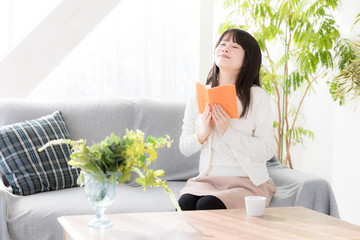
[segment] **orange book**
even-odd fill
[[[239,118],[237,103],[237,99],[236,90],[234,85],[226,85],[218,86],[213,88],[207,89],[205,85],[199,82],[196,82],[196,92],[198,104],[198,109],[201,114],[204,112],[207,103],[209,103],[211,109],[214,104],[218,104],[228,113],[231,118]]]

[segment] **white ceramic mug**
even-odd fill
[[[266,197],[258,196],[246,196],[245,199],[245,203],[246,207],[247,215],[252,216],[263,216],[266,203]]]

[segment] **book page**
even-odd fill
[[[198,110],[201,115],[204,111],[207,103],[209,103],[211,109],[214,104],[218,104],[229,114],[231,118],[239,118],[237,103],[237,97],[235,87],[234,85],[226,85],[215,87],[208,90],[205,85],[199,82],[196,82],[196,92],[198,104]]]
[[[237,104],[237,99],[236,90],[234,85],[223,85],[221,86],[216,87],[209,89],[208,90],[209,100],[210,106],[213,106],[214,104],[218,104],[229,114],[231,118],[237,118],[239,117]]]

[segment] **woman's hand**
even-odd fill
[[[198,141],[202,144],[206,141],[211,132],[213,128],[214,123],[211,121],[212,115],[209,104],[207,104],[203,113],[202,118],[203,128],[199,131],[198,136]]]
[[[227,113],[220,105],[216,104],[213,107],[212,116],[215,122],[216,128],[219,133],[219,134],[224,135],[224,134],[228,128],[230,123],[230,117]]]

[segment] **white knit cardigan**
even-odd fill
[[[275,155],[276,143],[273,130],[273,119],[269,97],[263,89],[254,85],[251,89],[251,100],[248,113],[245,118],[235,119],[230,119],[230,125],[222,137],[218,137],[212,132],[206,141],[202,144],[198,143],[197,133],[202,126],[201,116],[198,112],[198,106],[196,96],[193,96],[187,104],[185,111],[179,147],[183,155],[188,156],[200,151],[199,174],[195,179],[207,175],[211,166],[212,156],[212,145],[214,141],[222,141],[231,148],[236,159],[255,186],[265,183],[270,178],[266,166],[266,161],[270,159]],[[238,108],[240,114],[242,110],[241,104],[238,98]]]

